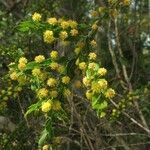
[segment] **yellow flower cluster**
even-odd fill
[[[42,15],[36,12],[32,15],[32,20],[35,21],[41,21],[42,16],[40,16]]]
[[[76,21],[70,20],[68,22],[70,27],[73,29],[77,28],[78,23]]]
[[[56,100],[53,102],[52,109],[56,111],[57,111],[61,109],[61,105],[60,101]]]
[[[91,100],[93,95],[93,93],[89,90],[87,90],[86,94],[86,98],[89,100]]]
[[[102,76],[106,75],[107,71],[105,68],[99,68],[98,71],[98,75]]]
[[[98,29],[98,27],[96,23],[95,22],[92,26],[93,31],[94,30]]]
[[[96,41],[94,40],[93,40],[90,42],[91,46],[95,48],[97,45]]]
[[[46,101],[48,102],[43,102],[42,107],[41,105],[41,110],[45,113],[49,112],[52,108],[52,104],[51,100]]]
[[[44,41],[46,43],[52,43],[55,39],[53,35],[53,31],[49,30],[46,30],[43,35]]]
[[[57,70],[59,68],[59,64],[56,62],[52,62],[50,65],[51,69],[53,70]]]
[[[113,98],[115,95],[115,91],[111,88],[107,89],[107,90],[105,94],[106,98]]]
[[[59,35],[60,39],[63,40],[64,40],[68,37],[68,33],[65,31],[61,31]]]
[[[67,29],[69,26],[69,22],[65,21],[62,21],[61,24],[62,29]]]
[[[49,78],[47,81],[47,85],[50,87],[55,87],[57,83],[57,80],[53,78]]]
[[[39,90],[37,94],[39,98],[44,98],[48,96],[48,90],[45,88],[43,88]]]
[[[80,64],[79,62],[79,69],[81,70],[85,70],[87,66],[85,62],[81,62]]]
[[[49,18],[48,17],[47,22],[52,25],[56,25],[58,22],[56,18],[54,16],[53,18]]]
[[[84,77],[82,81],[83,81],[83,83],[87,88],[90,84],[90,80],[86,77]]]
[[[11,80],[17,80],[18,79],[18,75],[17,72],[12,72],[10,75]]]
[[[36,68],[32,70],[32,75],[37,77],[41,75],[41,70],[38,68]]]
[[[78,34],[78,30],[74,29],[73,28],[70,32],[72,36],[77,36]]]
[[[35,58],[35,62],[40,63],[44,61],[45,59],[46,58],[42,55],[37,56]]]
[[[63,94],[66,98],[67,97],[71,95],[71,91],[68,89],[64,89]]]
[[[94,53],[89,53],[89,59],[91,60],[95,60],[97,57],[98,56]]]
[[[81,48],[80,47],[76,47],[74,51],[77,56],[80,52],[81,50]]]
[[[50,96],[54,98],[56,98],[58,96],[58,92],[54,90],[50,92]]]
[[[96,68],[96,66],[97,64],[93,62],[91,63],[89,63],[88,68],[88,69],[95,70]]]
[[[63,78],[62,76],[62,83],[67,84],[70,82],[70,78],[68,76],[64,76]]]
[[[50,56],[53,60],[54,60],[58,58],[58,52],[56,51],[51,51]]]
[[[25,69],[27,63],[27,59],[25,57],[21,57],[18,62],[19,62],[18,67],[18,69],[22,71],[23,70]]]

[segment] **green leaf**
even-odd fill
[[[39,107],[41,105],[41,101],[40,101],[35,104],[33,104],[30,106],[25,114],[25,117],[30,114],[34,111],[36,111]]]
[[[47,138],[49,133],[46,129],[44,129],[40,138],[38,142],[39,145],[43,145]]]

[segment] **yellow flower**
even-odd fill
[[[42,72],[41,73],[40,75],[39,73],[39,79],[43,80],[42,81],[46,80],[47,76],[47,74]]]
[[[62,83],[67,84],[70,82],[70,78],[68,76],[64,76],[63,78],[62,76]]]
[[[130,4],[131,0],[123,0],[123,2],[122,2],[124,6],[128,6]]]
[[[54,60],[58,58],[58,52],[56,51],[51,51],[50,56],[53,60]]]
[[[48,93],[48,90],[45,88],[43,88],[39,90],[37,94],[39,98],[42,98],[47,97]]]
[[[107,90],[105,94],[105,97],[108,98],[113,98],[115,95],[115,91],[111,88],[107,89]]]
[[[95,60],[97,56],[95,53],[89,53],[89,59],[91,60]]]
[[[108,84],[108,82],[104,79],[100,79],[98,82],[99,88],[102,89],[106,89]]]
[[[83,83],[86,87],[90,85],[90,80],[86,77],[84,77],[82,81],[83,81]]]
[[[52,109],[56,111],[60,110],[61,108],[61,102],[57,100],[53,102]]]
[[[90,42],[91,46],[95,48],[97,45],[96,41],[94,40],[93,40]]]
[[[95,22],[92,26],[93,31],[94,30],[98,29],[98,27],[96,23]]]
[[[67,29],[69,27],[69,23],[67,21],[63,21],[61,22],[61,26],[63,29]]]
[[[79,89],[82,85],[81,81],[77,80],[74,82],[74,87],[78,89],[78,87]]]
[[[48,102],[43,102],[42,106],[41,107],[42,111],[46,113],[50,111],[52,108],[52,104],[51,100],[46,101]]]
[[[85,62],[81,62],[80,64],[79,62],[79,69],[84,70],[85,70],[87,66]]]
[[[42,148],[42,150],[49,150],[49,145],[44,145]]]
[[[26,84],[27,80],[26,76],[22,75],[18,77],[18,80],[19,84],[24,85]]]
[[[92,84],[91,89],[94,91],[92,92],[99,93],[101,91],[100,86],[97,82],[92,82]]]
[[[45,59],[46,58],[42,55],[39,55],[35,57],[35,62],[40,63],[44,61]]]
[[[38,68],[36,68],[32,70],[32,75],[35,76],[40,76],[41,74],[41,70]]]
[[[92,17],[97,17],[98,16],[98,12],[96,11],[92,11],[91,14]]]
[[[68,22],[70,27],[74,29],[75,28],[77,28],[78,23],[76,21],[70,20]]]
[[[89,63],[88,68],[92,70],[95,70],[96,69],[96,65],[98,64],[91,62],[93,63]]]
[[[40,16],[42,15],[36,12],[32,15],[32,20],[35,21],[41,21],[42,16]]]
[[[51,69],[53,70],[57,70],[59,66],[59,64],[55,62],[52,62],[50,65]]]
[[[77,36],[78,34],[78,30],[74,29],[73,28],[70,32],[72,36]]]
[[[60,39],[63,40],[64,40],[68,37],[68,33],[65,31],[61,31],[59,35]]]
[[[107,71],[105,68],[100,68],[98,69],[98,73],[101,77],[102,76],[106,75]]]
[[[54,90],[50,92],[50,96],[54,98],[56,98],[58,96],[58,92]]]
[[[98,9],[100,14],[104,12],[105,8],[106,7],[99,7],[99,9]]]
[[[43,35],[44,41],[44,42],[48,43],[52,43],[55,39],[53,35],[53,31],[47,30],[46,30]]]
[[[91,100],[93,95],[91,91],[90,93],[89,89],[86,93],[86,98],[89,100]]]
[[[49,78],[47,81],[47,85],[51,87],[52,87],[56,86],[57,82],[57,80],[53,78]]]
[[[24,63],[19,63],[18,66],[19,71],[20,70],[24,70],[26,66],[26,64]]]
[[[53,18],[49,18],[48,17],[47,22],[52,25],[56,25],[57,24],[57,20],[54,16]]]
[[[17,80],[18,78],[18,74],[15,72],[11,73],[10,76],[11,80]]]
[[[27,59],[25,57],[21,57],[19,60],[19,63],[22,64],[26,64],[27,63]]]
[[[82,48],[78,47],[77,48],[76,47],[74,51],[76,54],[77,55],[80,53],[81,49]]]
[[[63,95],[66,97],[70,96],[71,95],[71,91],[68,89],[64,89]]]
[[[60,74],[63,73],[64,73],[65,69],[66,68],[62,65],[58,65],[60,66],[57,68],[57,70]]]

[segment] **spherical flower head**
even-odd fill
[[[49,150],[49,145],[44,145],[42,148],[42,150]]]
[[[56,60],[58,57],[58,52],[56,51],[51,51],[50,56],[53,60]]]
[[[92,26],[92,30],[97,30],[98,28],[97,24],[95,22]]]
[[[88,69],[95,70],[97,65],[96,63],[92,62],[93,63],[89,63],[88,68]]]
[[[92,82],[91,88],[93,92],[98,93],[101,91],[100,86],[97,82]]]
[[[36,63],[40,63],[44,61],[45,59],[46,58],[42,55],[39,55],[34,58],[36,59],[34,59]]]
[[[105,68],[99,68],[98,71],[98,75],[102,76],[106,75],[107,71]]]
[[[25,75],[22,75],[18,77],[18,81],[20,85],[25,85],[27,81],[27,79]]]
[[[18,69],[22,71],[23,70],[26,68],[26,63],[19,63],[18,65]]]
[[[53,78],[49,78],[47,81],[47,85],[50,87],[52,87],[56,86],[57,82],[57,80]]]
[[[93,40],[90,42],[91,46],[95,48],[97,45],[96,41],[94,40]]]
[[[111,88],[107,89],[107,90],[105,94],[105,97],[108,98],[113,98],[114,97],[116,93],[115,93],[114,89]]]
[[[89,53],[89,59],[91,60],[95,60],[97,57],[98,56],[94,53]]]
[[[62,21],[61,24],[62,29],[67,29],[69,27],[69,23],[66,21]]]
[[[36,12],[32,15],[32,20],[35,21],[41,21],[42,16],[40,16],[42,15]]]
[[[98,82],[99,88],[102,89],[106,89],[108,84],[108,82],[104,79],[100,79]]]
[[[70,77],[66,76],[65,76],[63,77],[62,78],[62,83],[67,84],[70,82]]]
[[[45,113],[49,112],[52,108],[52,104],[51,100],[46,101],[48,102],[43,102],[41,108],[41,110]]]
[[[37,76],[37,77],[41,75],[41,70],[38,68],[36,68],[32,70],[32,74],[33,76]]]
[[[27,63],[27,59],[25,57],[21,57],[19,60],[19,63],[22,64],[26,64]]]
[[[53,31],[47,30],[46,30],[43,35],[44,41],[46,43],[52,43],[55,39],[53,35]]]
[[[68,89],[64,89],[63,95],[66,97],[69,97],[71,95],[71,91]]]
[[[18,74],[16,72],[12,72],[10,75],[11,80],[17,80],[18,78]]]
[[[63,65],[59,65],[58,70],[57,68],[58,73],[62,74],[63,73],[65,72],[65,67]]]
[[[77,80],[74,82],[74,87],[78,89],[82,86],[82,85],[81,81]]]
[[[47,22],[52,25],[56,25],[57,24],[57,20],[54,16],[53,18],[49,18],[48,17]]]
[[[70,20],[68,22],[70,27],[73,29],[77,28],[78,23],[76,21]]]
[[[48,96],[48,90],[45,88],[43,88],[39,90],[37,94],[39,98],[44,98]]]
[[[73,36],[77,36],[78,34],[78,30],[74,29],[73,29],[70,31],[72,37]]]
[[[92,100],[92,96],[93,96],[92,92],[90,92],[89,89],[86,93],[86,97],[88,100]]]
[[[122,2],[124,6],[126,6],[130,5],[131,0],[123,0],[123,2]]]
[[[43,80],[42,81],[46,80],[47,76],[47,75],[44,71],[44,74],[42,71],[40,75],[39,73],[39,79]]]
[[[90,84],[90,80],[86,77],[84,77],[82,81],[83,81],[83,83],[87,88]]]
[[[81,48],[80,47],[76,47],[74,51],[77,56],[80,52],[81,50]]]
[[[58,96],[58,92],[54,90],[50,92],[50,96],[54,98],[56,98]]]
[[[98,16],[98,12],[96,11],[92,11],[91,14],[92,17],[97,17]]]
[[[87,66],[85,62],[81,62],[80,64],[79,62],[79,69],[81,70],[85,70]]]
[[[53,70],[57,70],[59,66],[59,64],[55,62],[53,62],[50,64],[50,68]]]
[[[53,102],[52,109],[56,111],[60,110],[61,108],[61,102],[57,100]]]
[[[68,37],[68,33],[65,31],[61,31],[59,35],[60,39],[63,40],[64,40]]]

